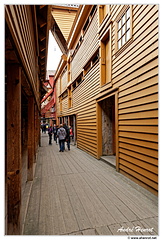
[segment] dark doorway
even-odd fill
[[[101,158],[109,162],[113,163],[114,167],[115,166],[116,158],[116,151],[115,124],[115,95],[112,96],[100,102],[101,107],[102,111],[102,156]],[[106,156],[108,157],[105,157]]]

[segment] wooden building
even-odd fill
[[[80,5],[68,37],[62,48],[63,55],[55,75],[57,95],[57,113],[58,123],[63,121],[74,127],[76,134],[77,147],[89,153],[98,159],[104,155],[115,156],[116,160],[116,170],[125,175],[155,194],[157,194],[158,188],[158,5]],[[57,32],[54,27],[55,15],[51,30],[54,36]],[[63,31],[58,23],[61,32]]]
[[[6,235],[18,235],[22,233],[24,221],[26,198],[24,197],[28,195],[26,186],[28,182],[33,181],[34,167],[36,161],[37,151],[40,139],[40,131],[41,99],[45,93],[42,83],[45,79],[46,75],[47,49],[51,15],[51,6],[41,5],[6,5],[5,8],[5,117],[6,121],[5,128],[5,150],[6,194],[6,207],[5,211],[6,225]]]
[[[42,123],[48,123],[49,126],[53,126],[54,123],[56,123],[55,108],[56,93],[55,88],[54,75],[55,71],[52,70],[48,70],[47,72],[46,81],[44,83],[48,89],[47,93],[44,95],[41,101],[41,119]]]

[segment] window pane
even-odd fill
[[[122,48],[121,47],[121,40],[119,40],[118,43],[118,49]]]
[[[127,16],[127,20],[130,16],[130,9],[128,9],[126,13]]]
[[[130,38],[130,30],[128,30],[126,34],[126,40],[127,42]]]
[[[125,32],[125,24],[122,28],[122,36]]]
[[[122,45],[126,44],[125,43],[125,34],[122,38]]]
[[[125,22],[125,15],[123,15],[122,18],[122,26]]]
[[[121,30],[119,30],[118,33],[118,39],[122,38],[121,37]]]
[[[118,31],[121,27],[121,19],[118,23]]]
[[[131,28],[130,27],[130,18],[127,22],[127,29]]]

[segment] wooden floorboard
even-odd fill
[[[128,208],[120,199],[116,197],[115,193],[114,193],[100,180],[101,176],[101,175],[98,174],[98,175],[91,173],[89,173],[88,176],[88,184],[91,184],[96,194],[106,207],[116,221],[117,223],[122,222],[126,222],[130,220],[132,221],[136,219],[136,215],[131,211]]]
[[[102,226],[100,227],[96,227],[96,233],[99,235],[112,235],[112,233],[107,226]]]
[[[73,174],[69,176],[73,185],[75,188],[77,194],[83,206],[91,224],[94,229],[97,226],[102,226],[103,224],[103,222],[97,211],[97,210],[92,203],[89,197],[85,192],[83,187],[79,179],[79,174]]]
[[[57,186],[59,194],[59,196],[61,204],[62,212],[65,224],[66,230],[66,232],[72,232],[79,231],[79,227],[75,216],[74,213],[73,208],[72,206],[65,187],[62,176],[57,176],[56,178]]]
[[[88,228],[92,228],[91,222],[90,221],[80,199],[77,194],[75,190],[74,186],[71,181],[68,175],[64,175],[63,177],[64,181],[68,194],[69,198],[71,202],[72,207],[73,205],[73,210],[78,223],[79,228],[80,230]]]
[[[114,192],[114,193],[128,208],[136,214],[139,219],[146,217],[144,218],[146,218],[154,216],[152,212],[151,213],[152,205],[146,198],[146,204],[144,204],[139,200],[141,199],[137,200],[136,193],[133,197],[130,193],[132,187],[129,188],[127,192],[126,186],[123,183],[112,178],[105,172],[104,172],[101,178],[103,182],[105,182],[112,192]],[[149,210],[149,206],[150,204],[151,208]],[[158,214],[156,213],[155,213],[156,215]],[[143,204],[144,206],[141,205]],[[148,212],[147,210],[148,207]]]
[[[59,152],[58,146],[54,141],[52,145],[48,145],[48,134],[42,134],[41,144],[38,155],[35,174],[34,178],[26,216],[24,224],[24,235],[158,235],[158,205],[156,196],[139,186],[119,173],[113,168],[107,164],[94,158],[88,154],[71,145],[71,151]],[[136,231],[137,227],[141,227],[141,229],[149,229],[153,228],[153,232],[144,232]]]

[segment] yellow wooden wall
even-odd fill
[[[155,192],[153,189],[157,189],[158,161],[158,6],[152,5],[133,5],[133,43],[129,46],[117,56],[115,50],[115,25],[113,25],[112,37],[113,43],[112,47],[113,51],[112,72],[112,81],[114,87],[119,87],[118,102],[119,146],[119,167],[120,171],[126,174],[148,188]],[[111,10],[113,14],[118,12],[121,8],[120,6],[112,6]]]
[[[96,123],[96,94],[98,93],[99,89],[99,76],[100,78],[99,71],[99,65],[98,63],[94,65],[94,66],[87,74],[84,81],[80,84],[80,86],[75,89],[73,93],[73,107],[75,112],[77,112],[77,146],[82,149],[88,152],[92,155],[97,156],[97,133],[96,128],[97,130]]]
[[[60,89],[60,82],[59,77],[56,82],[56,106],[55,104],[56,112],[56,116],[59,116],[60,114],[60,105],[59,101]],[[58,122],[57,123],[58,125]]]
[[[112,55],[112,77],[111,75],[112,88],[108,85],[110,89],[118,89],[118,113],[117,146],[119,154],[118,163],[119,171],[145,187],[154,193],[157,193],[158,159],[158,5],[132,5],[133,31],[132,39],[129,44],[125,47],[117,51],[115,46],[116,24],[116,18],[125,5],[110,5],[110,12],[112,21],[111,25]],[[89,70],[84,79],[77,88],[72,91],[72,108],[68,109],[68,98],[62,99],[62,115],[67,116],[75,113],[77,117],[77,146],[82,149],[97,157],[98,153],[97,138],[97,123],[96,102],[97,96],[100,92],[100,63],[98,62]],[[71,66],[71,70],[72,82],[81,74],[85,65],[91,57],[97,50],[99,46],[98,35],[98,13],[97,11],[85,35],[82,43],[72,61]],[[107,86],[103,87],[107,90]]]
[[[98,39],[98,19],[97,10],[96,13],[93,18],[90,26],[84,36],[84,38],[82,43],[78,51],[74,57],[71,65],[72,71],[72,81],[74,81],[79,75],[83,70],[83,68],[91,57],[95,53],[99,46]]]
[[[72,8],[68,9],[65,9],[53,8],[52,14],[59,27],[60,28],[65,39],[67,40],[73,23],[74,19],[76,15],[76,10],[70,9]]]
[[[68,79],[67,78],[67,71],[66,71],[62,74],[61,79],[61,86],[62,92],[66,90],[67,88]]]

